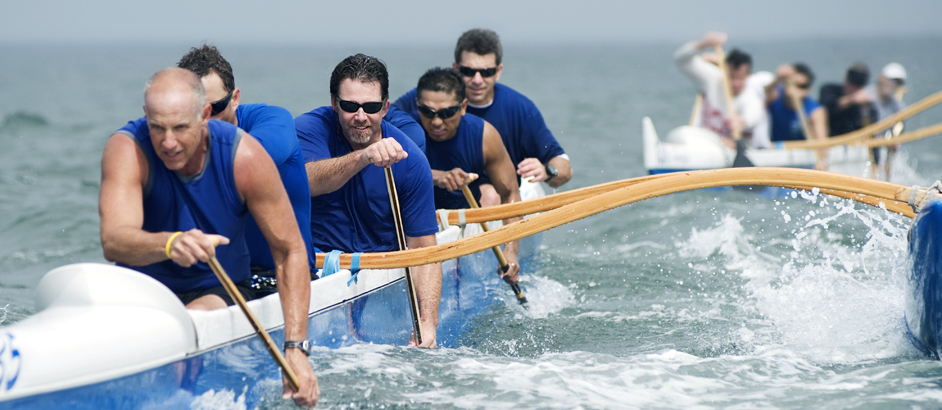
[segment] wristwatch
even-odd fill
[[[558,176],[558,171],[555,166],[546,163],[545,168],[546,173],[548,176],[545,181],[548,181]]]
[[[285,341],[284,346],[283,345],[285,351],[290,348],[296,348],[298,349],[307,356],[310,356],[310,351],[311,345],[309,340],[303,340],[301,341]]]

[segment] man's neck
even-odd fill
[[[193,156],[184,167],[177,172],[184,176],[191,176],[201,172],[204,166],[208,150],[209,140],[209,133],[208,128],[204,128],[202,134],[200,143]]]

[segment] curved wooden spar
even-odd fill
[[[519,239],[624,205],[655,197],[688,190],[733,185],[761,185],[785,187],[816,187],[822,190],[832,190],[854,193],[850,199],[871,197],[881,199],[865,203],[880,203],[887,200],[902,202],[908,201],[912,189],[901,185],[870,179],[820,171],[784,168],[731,168],[725,169],[667,174],[658,178],[615,189],[609,192],[567,205],[479,235],[435,246],[405,251],[363,254],[360,260],[360,268],[384,269],[413,266],[444,261],[488,249],[496,245]],[[340,258],[341,267],[350,268],[350,254],[343,254]],[[323,254],[317,254],[318,264],[323,264]],[[926,191],[920,189],[920,195]]]

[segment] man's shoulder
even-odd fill
[[[290,123],[293,119],[289,111],[281,107],[262,103],[242,104],[237,109],[237,115],[239,126],[248,132],[251,132],[251,128],[263,122],[268,123],[280,122],[283,123]]]
[[[146,117],[142,117],[135,120],[130,121],[122,127],[117,130],[116,133],[121,133],[127,135],[131,137],[139,138],[144,137],[149,137],[149,130],[147,126]]]
[[[333,125],[337,123],[337,116],[332,107],[330,106],[322,106],[303,114],[302,114],[295,118],[295,124],[299,134],[303,131],[312,130],[320,128],[330,131],[334,129]]]

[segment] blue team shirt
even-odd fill
[[[195,175],[185,176],[166,168],[156,153],[150,138],[146,120],[142,118],[130,122],[118,131],[132,138],[143,152],[148,162],[148,178],[143,190],[143,230],[151,233],[182,231],[197,229],[209,234],[218,234],[229,238],[230,244],[216,247],[216,256],[233,281],[238,283],[250,278],[249,255],[244,236],[244,228],[249,212],[236,188],[233,167],[235,153],[243,135],[243,131],[231,124],[211,119],[208,124],[210,142],[203,169]],[[207,263],[200,262],[185,268],[168,259],[160,262],[144,266],[130,266],[119,264],[144,273],[159,281],[176,293],[200,291],[221,285]]]
[[[311,198],[312,208],[311,229],[314,246],[324,250],[340,250],[344,252],[380,252],[398,250],[394,223],[383,169],[370,164],[357,173],[338,190]],[[407,158],[391,166],[400,202],[405,235],[412,237],[418,237],[436,233],[438,229],[434,206],[431,170],[425,156],[411,139],[384,120],[381,125],[383,138],[394,138],[408,154]],[[337,115],[329,105],[301,115],[295,119],[296,129],[305,163],[339,157],[352,153],[353,149],[342,132]]]
[[[778,141],[805,140],[805,138],[797,112],[787,107],[785,103],[785,96],[783,87],[778,87],[778,97],[768,108],[771,120],[771,133],[770,138],[773,142]],[[812,112],[820,106],[818,102],[806,95],[802,101],[806,118],[810,118]]]
[[[483,154],[483,142],[484,120],[471,114],[467,114],[462,117],[454,137],[448,140],[440,142],[431,139],[427,140],[426,155],[432,170],[449,171],[455,168],[459,168],[466,172],[479,174],[482,178],[469,183],[469,187],[476,200],[480,203],[480,183],[487,176]],[[434,186],[435,207],[439,209],[461,209],[470,207],[461,190],[452,191]]]
[[[466,112],[482,118],[494,126],[500,135],[515,167],[526,158],[536,158],[545,165],[554,157],[566,154],[546,125],[540,112],[533,102],[523,95],[507,86],[496,82],[494,99],[489,107],[481,108],[476,108],[469,105]],[[412,89],[397,100],[394,105],[418,118],[418,113],[416,103],[416,89]]]
[[[313,247],[309,226],[311,216],[310,191],[303,159],[294,128],[294,121],[290,113],[283,108],[264,104],[246,104],[238,106],[236,113],[239,127],[246,131],[262,145],[271,157],[276,166],[290,201],[308,253],[310,270],[315,268],[314,253],[319,251]],[[250,215],[246,228],[246,238],[251,258],[251,264],[269,271],[275,268],[269,245],[254,219]]]
[[[391,105],[383,119],[396,127],[412,140],[423,153],[426,151],[426,142],[424,128],[418,123],[419,119],[402,110]]]

